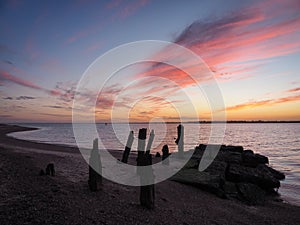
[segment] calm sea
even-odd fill
[[[286,174],[286,178],[283,182],[279,191],[285,200],[293,204],[300,205],[300,124],[294,123],[258,123],[252,124],[226,124],[226,130],[224,136],[223,143],[227,145],[242,145],[246,149],[251,149],[256,152],[268,156],[270,161],[270,165]],[[125,146],[129,131],[133,129],[136,138],[139,129],[142,128],[154,129],[155,135],[154,141],[152,147],[152,152],[161,151],[163,144],[168,144],[171,151],[176,151],[176,147],[174,140],[177,134],[177,124],[158,124],[115,124],[113,125],[97,124],[97,129],[101,140],[105,148],[122,150]],[[76,145],[72,127],[72,124],[25,124],[26,126],[37,127],[41,129],[34,131],[20,132],[9,135],[20,139],[31,140],[48,143],[69,145],[73,146]],[[185,130],[185,149],[192,149],[197,145],[201,143],[207,143],[211,134],[211,126],[224,126],[224,124],[190,124],[184,124]],[[93,138],[85,131],[82,135],[86,137],[82,143],[86,148],[91,148]],[[134,139],[133,150],[137,148],[137,139]]]

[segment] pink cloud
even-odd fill
[[[300,95],[293,95],[295,96],[290,96],[274,99],[258,101],[252,101],[245,103],[239,104],[232,106],[226,108],[226,111],[234,111],[246,109],[259,107],[264,106],[262,107],[269,106],[270,106],[283,103],[298,101],[300,101]]]
[[[300,4],[295,4],[294,1],[287,1],[283,3],[279,1],[277,2],[265,2],[263,8],[261,3],[245,8],[213,21],[197,21],[189,26],[175,39],[175,43],[182,45],[189,48],[201,57],[202,57],[218,78],[226,79],[242,79],[242,76],[247,77],[251,76],[258,67],[263,64],[261,60],[268,60],[275,57],[288,55],[300,51],[300,17],[299,13],[300,9]],[[180,83],[182,87],[194,84],[194,81],[186,74],[182,71],[165,65],[158,64],[149,68],[146,72],[138,75],[139,77],[148,76],[159,76],[173,80],[175,82]],[[185,62],[190,71],[197,72],[198,68]],[[158,54],[173,56],[164,50]],[[252,62],[257,60],[260,60],[257,64]],[[271,6],[272,12],[268,12]],[[283,7],[276,7],[276,4]],[[273,15],[278,15],[278,17],[272,16]],[[201,78],[205,81],[205,77]]]
[[[294,88],[287,91],[288,92],[296,92],[300,91],[300,87],[296,88]]]
[[[118,16],[122,18],[125,18],[132,15],[133,14],[140,8],[146,5],[149,1],[150,0],[136,0],[138,1],[133,1],[131,2],[119,11]]]
[[[9,82],[13,83],[30,88],[38,90],[43,90],[43,88],[29,81],[27,81],[23,79],[17,77],[13,75],[6,71],[0,71],[0,80],[2,80],[2,82]]]
[[[94,52],[92,51],[98,50],[103,47],[104,42],[102,40],[101,42],[95,43],[87,47],[87,49],[83,52],[87,53]]]
[[[25,50],[28,55],[30,60],[34,60],[37,59],[40,54],[40,51],[39,51],[33,38],[29,38],[26,43],[25,48]]]
[[[106,4],[106,8],[109,9],[115,8],[120,6],[122,2],[122,0],[114,0],[110,1],[110,2]]]
[[[38,85],[32,82],[18,77],[13,75],[10,73],[9,72],[0,70],[0,83],[2,86],[6,84],[4,83],[11,83],[36,90],[39,90],[44,92],[50,95],[55,96],[62,96],[65,94],[61,91],[56,89],[50,90],[41,86]]]
[[[69,37],[67,38],[66,42],[67,44],[71,44],[77,41],[78,40],[88,36],[96,32],[101,30],[106,24],[105,21],[100,21],[102,22],[94,24],[91,26],[89,26],[83,29],[78,31]]]
[[[122,5],[123,1],[121,0],[115,0],[107,4],[105,8],[108,10],[112,10],[116,8],[117,12],[111,16],[108,20],[102,20],[101,24],[96,24],[83,29],[75,33],[66,39],[65,43],[70,44],[74,43],[78,40],[88,36],[98,31],[108,24],[107,23],[112,21],[116,19],[116,18],[121,19],[123,19],[132,15],[140,8],[146,5],[149,1],[150,0],[144,0],[130,1],[129,3],[123,4]],[[98,44],[93,44],[96,45]]]

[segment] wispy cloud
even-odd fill
[[[133,1],[129,3],[120,10],[117,15],[121,18],[125,18],[132,15],[140,8],[144,6],[151,1],[147,0],[136,0],[138,1]]]
[[[9,60],[1,60],[5,63],[10,65],[14,65],[12,64],[14,63]]]
[[[38,85],[30,81],[17,77],[6,71],[0,70],[0,84],[4,85],[6,83],[10,83],[19,85],[25,87],[30,88],[36,90],[42,91],[46,93],[51,95],[56,96],[60,95],[61,93],[54,89],[55,90],[50,90],[41,86]]]
[[[108,9],[112,9],[120,6],[122,2],[122,0],[114,0],[110,1],[110,2],[106,4],[106,8]]]
[[[273,58],[274,57],[290,54],[300,50],[299,36],[300,18],[300,6],[289,4],[290,0],[285,3],[277,2],[273,3],[278,6],[275,10],[279,11],[270,13],[267,7],[259,8],[259,4],[245,8],[233,13],[229,14],[222,18],[207,22],[197,21],[192,24],[188,27],[176,38],[175,42],[189,48],[201,56],[207,62],[209,66],[214,67],[222,72],[227,71],[217,67],[227,63],[234,63]],[[280,17],[272,16],[280,13]],[[283,5],[286,7],[281,7]]]
[[[13,100],[13,97],[5,97],[2,99],[7,100]]]
[[[259,107],[264,106],[262,107],[268,106],[272,106],[278,104],[285,103],[289,102],[300,101],[300,95],[292,95],[294,96],[290,96],[274,99],[265,100],[257,101],[250,101],[245,103],[239,104],[232,106],[226,108],[226,111],[234,111],[247,109]]]
[[[102,21],[96,23],[82,28],[75,32],[70,36],[69,36],[65,42],[67,44],[71,44],[79,40],[95,33],[96,32],[100,31],[102,29],[106,26],[106,22],[102,20]]]
[[[42,106],[44,107],[57,109],[61,109],[65,107],[62,106],[54,105],[44,105],[46,106]]]
[[[77,82],[73,82],[69,81],[70,82],[57,82],[56,86],[55,87],[52,91],[57,93],[56,96],[63,102],[68,103],[72,102],[76,93],[76,88]]]
[[[17,77],[13,75],[6,71],[0,71],[0,81],[15,83],[16,84],[30,88],[38,90],[43,90],[43,88],[31,82]]]
[[[295,88],[287,90],[287,92],[296,92],[300,91],[300,87],[296,88]]]
[[[91,44],[91,45],[86,48],[85,53],[89,53],[95,51],[95,50],[99,50],[103,45],[103,41],[100,42]]]
[[[15,98],[17,99],[15,100],[32,100],[37,98],[30,96],[20,96]]]
[[[71,44],[81,39],[100,31],[102,29],[108,24],[117,19],[124,19],[130,16],[131,16],[148,3],[149,3],[149,0],[140,0],[125,2],[121,0],[114,0],[114,1],[107,3],[103,10],[110,11],[111,15],[110,17],[101,20],[101,22],[92,25],[84,28],[76,32],[66,39],[68,40],[64,41],[68,44]],[[90,46],[88,48],[92,48],[91,50],[95,49],[95,45],[98,45],[95,42],[94,47]],[[99,48],[99,46],[96,47]]]
[[[184,29],[184,31],[175,38],[174,42],[190,49],[202,58],[208,65],[217,78],[225,80],[232,79],[241,79],[255,75],[256,70],[262,65],[275,57],[288,55],[300,51],[300,13],[300,4],[296,4],[295,1],[287,0],[289,1],[268,1],[251,5],[218,18],[195,21],[190,25]],[[182,71],[163,64],[158,64],[151,67],[144,73],[138,75],[139,77],[148,76],[161,76],[179,83],[184,87],[196,83],[189,76]],[[200,69],[185,62],[191,71],[195,73]],[[169,55],[163,49],[159,54]],[[204,77],[200,80],[206,81],[205,75]],[[168,57],[172,57],[171,53]]]

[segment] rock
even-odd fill
[[[250,183],[239,183],[236,185],[240,195],[240,199],[250,205],[262,205],[265,203],[266,197],[265,198],[266,194],[264,190],[263,190],[258,186],[254,184]]]
[[[218,157],[217,155],[218,160],[223,161],[227,163],[232,163],[241,164],[242,162],[242,158],[241,153],[237,152],[232,152],[228,151],[230,152],[219,152]]]
[[[212,162],[205,170],[205,172],[207,172],[212,175],[216,175],[220,176],[224,181],[225,179],[226,170],[227,166],[227,163],[222,161],[216,161],[216,160]]]
[[[226,198],[230,199],[234,198],[238,198],[239,194],[238,190],[235,183],[226,181],[223,186],[223,189],[225,193]]]
[[[252,167],[256,167],[260,164],[268,164],[269,162],[268,158],[265,156],[258,154],[254,154],[253,151],[244,151],[242,154],[242,160],[244,165]]]
[[[207,172],[200,172],[196,169],[182,169],[176,174],[170,179],[178,182],[192,185],[213,193],[216,194],[221,197],[224,197],[224,192],[222,188],[224,181],[219,175],[213,175]]]
[[[263,189],[269,191],[270,189],[279,188],[280,184],[279,180],[275,178],[275,177],[268,173],[264,173],[266,172],[257,168],[247,167],[242,165],[234,164],[230,164],[227,169],[226,172],[226,180],[234,182],[241,182],[252,183],[257,185]]]
[[[271,196],[275,196],[274,189],[278,189],[280,186],[280,180],[286,178],[284,174],[268,166],[269,161],[267,157],[259,154],[255,154],[252,150],[243,150],[243,146],[228,146],[222,145],[221,148],[213,162],[202,172],[198,171],[199,164],[204,153],[208,145],[199,144],[201,145],[196,146],[192,156],[183,168],[175,175],[170,179],[175,181],[195,186],[207,191],[215,194],[221,197],[225,197],[229,199],[238,199],[252,205],[256,205],[263,204],[267,198],[266,195]]]
[[[244,150],[244,152],[243,153],[249,154],[247,153],[252,154],[253,154],[255,153],[251,150]]]
[[[267,174],[270,176],[272,176],[277,179],[280,180],[284,180],[285,178],[285,177],[284,173],[283,173],[272,168],[266,165],[262,164],[260,165],[258,165],[257,169],[258,169]]]
[[[190,158],[190,160],[185,164],[184,169],[198,169],[200,161],[199,159],[194,158]]]
[[[242,153],[243,151],[243,146],[222,146],[221,150],[222,149],[224,151],[229,151],[233,152]]]
[[[194,151],[191,158],[193,158],[200,159],[202,156],[204,152],[205,148],[203,144],[199,144],[201,145],[195,147]]]
[[[158,152],[156,152],[155,157],[161,157],[161,154]]]
[[[195,147],[192,157],[201,158],[204,152],[208,146],[209,145],[201,144],[200,145]],[[220,150],[221,152],[222,150],[222,149],[226,147],[225,145],[216,145],[210,144],[209,146],[213,148],[219,148]]]
[[[204,151],[206,149],[207,145],[203,144],[199,144],[199,146],[196,146],[196,150],[199,151]]]
[[[269,164],[269,160],[268,157],[265,156],[260,154],[255,154],[255,158],[256,158],[259,164]]]

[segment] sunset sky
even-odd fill
[[[167,121],[178,121],[178,108],[183,112],[180,116],[184,121],[209,120],[213,110],[226,113],[228,120],[300,120],[300,0],[244,1],[166,1],[136,0],[90,1],[86,0],[68,1],[25,1],[13,0],[0,2],[0,27],[1,31],[0,48],[0,93],[1,99],[0,122],[70,122],[72,118],[72,104],[77,84],[90,64],[104,53],[120,45],[141,40],[159,40],[171,42],[181,45],[191,50],[203,59],[217,81],[223,96],[225,107],[210,109],[204,95],[184,72],[166,65],[158,65],[151,63],[145,63],[124,68],[112,77],[101,92],[97,104],[95,117],[97,121],[109,121],[112,115],[118,122],[129,116],[131,121],[150,121],[154,118],[161,118]],[[200,75],[201,85],[205,85],[208,80]],[[87,104],[85,113],[92,111],[91,105]],[[186,99],[185,92],[192,94],[192,99]],[[191,112],[192,105],[199,116]],[[161,48],[156,54],[165,54]],[[87,94],[99,94],[91,91]],[[99,76],[104,76],[99,69]]]

